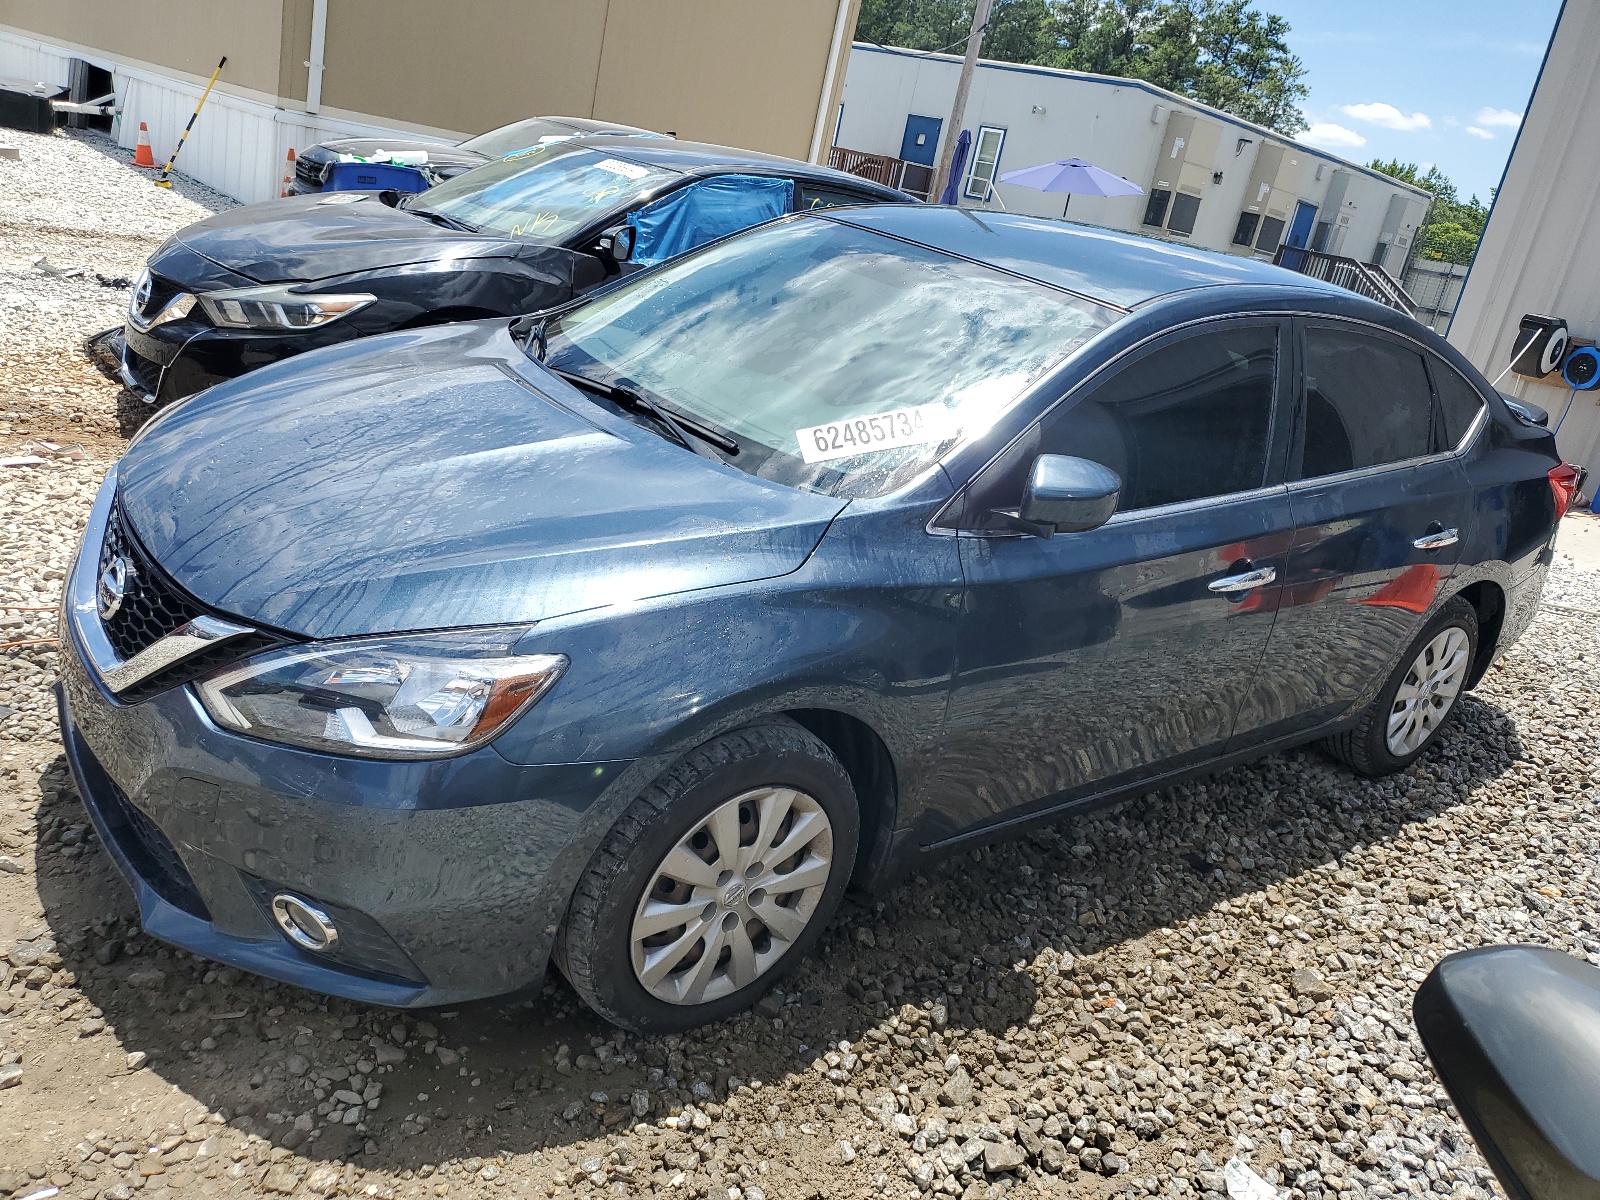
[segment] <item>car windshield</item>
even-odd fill
[[[614,209],[646,196],[676,177],[678,172],[636,163],[617,157],[614,151],[584,148],[571,143],[551,143],[478,167],[415,196],[406,207],[441,213],[480,229],[490,230],[523,240],[547,243],[558,241]]]
[[[577,130],[562,123],[544,118],[531,118],[483,133],[460,144],[460,148],[496,158],[521,150],[566,140],[579,135]]]
[[[960,441],[988,428],[1045,372],[1120,316],[1114,309],[984,266],[833,220],[812,217],[775,223],[718,243],[626,282],[552,322],[546,337],[548,365],[648,394],[666,407],[731,433],[741,446],[728,464],[762,477],[839,496],[881,495],[908,481]]]

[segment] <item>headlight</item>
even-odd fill
[[[263,654],[197,683],[197,692],[209,715],[221,726],[264,739],[347,755],[406,759],[444,757],[483,745],[550,690],[570,661],[560,654],[515,655],[511,651],[523,628],[457,634],[387,637],[299,646]]]
[[[213,323],[221,327],[240,329],[297,330],[320,326],[348,315],[374,302],[376,298],[373,294],[302,294],[289,285],[266,286],[210,292],[200,295],[199,301]]]

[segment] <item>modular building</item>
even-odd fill
[[[171,152],[218,60],[228,57],[219,83],[183,150],[181,170],[240,200],[277,197],[287,151],[337,135],[430,134],[452,142],[536,114],[587,117],[810,160],[824,156],[860,0],[459,0],[156,0],[0,0],[0,78],[67,86],[86,70],[121,103],[117,140],[131,150],[144,121],[159,159]]]
[[[959,179],[959,204],[1069,219],[1269,260],[1284,245],[1336,256],[1401,275],[1431,198],[1425,191],[1143,81],[980,59],[972,81],[964,123],[972,135],[971,152]],[[866,173],[875,166],[909,188],[926,187],[938,158],[960,73],[961,58],[857,43],[852,47],[841,106],[834,114],[834,163]],[[1080,158],[1141,186],[1146,194],[1132,197],[1063,196],[995,182],[1008,171],[1065,158]]]

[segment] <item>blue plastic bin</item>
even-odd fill
[[[323,191],[371,190],[378,191],[392,189],[400,192],[414,193],[426,190],[431,185],[423,171],[414,167],[376,163],[340,162],[332,165],[324,181]]]

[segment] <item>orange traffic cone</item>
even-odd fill
[[[149,138],[147,123],[141,121],[139,129],[139,134],[134,157],[134,166],[149,168],[156,168]]]
[[[296,152],[291,148],[287,151],[286,170],[280,192],[280,199],[289,196],[289,188],[295,172]]]

